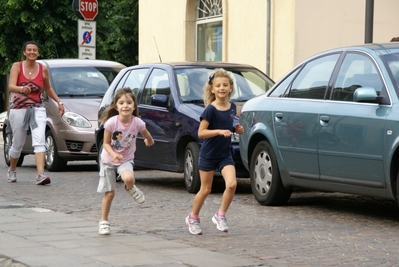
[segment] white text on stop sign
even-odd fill
[[[80,5],[80,9],[81,11],[85,11],[96,12],[97,6],[97,4],[96,3],[86,2],[81,2]]]

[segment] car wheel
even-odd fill
[[[66,168],[67,162],[62,158],[58,155],[58,151],[56,143],[52,133],[49,129],[46,133],[46,144],[47,150],[45,154],[45,161],[46,169],[49,171],[62,171]]]
[[[3,147],[4,153],[4,158],[7,165],[8,166],[10,166],[10,151],[12,143],[12,134],[9,133],[5,135]],[[25,155],[23,154],[21,154],[17,164],[18,167],[21,166],[24,160]],[[3,130],[5,131],[5,127]]]
[[[287,202],[291,195],[292,190],[285,188],[282,182],[276,157],[270,144],[266,141],[261,141],[255,148],[251,158],[250,169],[250,181],[253,194],[256,200],[262,205],[276,206],[285,204]]]
[[[198,168],[199,148],[198,144],[195,142],[191,142],[189,143],[188,143],[185,150],[184,159],[184,176],[185,186],[188,192],[191,193],[196,193],[199,191],[201,183],[200,182],[200,177]]]

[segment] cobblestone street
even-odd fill
[[[194,195],[186,192],[182,174],[144,170],[136,170],[137,186],[145,193],[146,201],[143,205],[135,204],[124,190],[122,185],[117,189],[110,215],[111,224],[134,236],[148,235],[222,253],[257,259],[265,266],[399,266],[399,243],[396,236],[399,229],[399,211],[396,203],[387,200],[342,194],[302,191],[295,191],[287,205],[279,207],[260,206],[252,196],[248,179],[239,179],[237,194],[227,214],[229,229],[229,234],[218,232],[211,221],[211,217],[219,208],[223,186],[221,179],[215,182],[213,193],[209,196],[201,211],[202,236],[190,235],[183,220],[190,211]],[[18,168],[18,183],[10,184],[6,182],[6,174],[7,167],[3,158],[0,163],[3,173],[0,183],[0,196],[8,199],[14,203],[43,208],[70,214],[93,221],[93,225],[97,225],[99,219],[102,195],[95,192],[98,180],[97,166],[95,162],[70,162],[66,172],[49,173],[52,181],[51,186],[36,186],[34,182],[35,169],[33,156],[27,156],[22,167]]]

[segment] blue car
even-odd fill
[[[306,60],[294,68],[279,81],[275,85],[269,92],[248,101],[243,106],[240,120],[244,128],[244,134],[240,136],[240,150],[243,163],[250,173],[251,189],[257,201],[263,205],[283,205],[289,200],[293,188],[305,188],[315,190],[348,193],[398,200],[399,142],[399,42],[385,44],[370,44],[340,48],[318,54]]]
[[[110,104],[117,90],[124,87],[130,87],[137,97],[140,115],[154,139],[155,143],[152,147],[145,147],[142,136],[138,135],[137,146],[134,162],[137,167],[184,173],[184,179],[187,192],[196,193],[200,187],[200,181],[198,169],[198,154],[202,140],[198,138],[199,118],[205,107],[202,100],[203,88],[210,72],[216,68],[223,68],[231,72],[234,82],[234,90],[231,100],[236,103],[238,115],[243,103],[252,98],[263,94],[273,86],[274,82],[258,69],[250,65],[208,62],[183,62],[181,63],[165,63],[145,64],[128,67],[121,71],[107,90],[99,107],[99,118],[104,109]],[[248,178],[249,174],[242,163],[239,148],[237,135],[232,135],[232,152],[236,167],[238,177]],[[96,140],[100,157],[102,148],[104,128],[102,124],[95,131]],[[102,161],[98,157],[98,162]]]

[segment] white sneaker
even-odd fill
[[[145,202],[145,197],[142,191],[138,189],[134,184],[133,187],[130,191],[129,189],[128,192],[135,201],[139,204],[141,204]]]
[[[99,224],[99,234],[102,235],[110,235],[111,231],[110,230],[110,225],[109,221],[100,221]]]
[[[8,169],[7,178],[7,182],[12,183],[17,182],[16,174],[16,170],[12,170]]]
[[[188,227],[190,233],[194,235],[202,235],[202,231],[200,227],[200,219],[195,220],[195,219],[190,218],[190,215],[188,215],[185,220],[186,224]]]
[[[43,173],[45,172],[41,172],[36,178],[36,185],[43,185],[50,184],[51,182],[50,177],[47,176]]]
[[[219,231],[225,232],[227,233],[228,231],[227,220],[225,216],[219,216],[217,212],[212,218],[212,221],[216,226]]]

